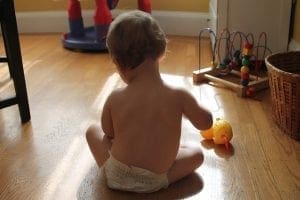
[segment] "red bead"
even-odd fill
[[[241,79],[244,79],[249,80],[249,73],[241,73]]]
[[[246,96],[251,97],[253,97],[255,95],[256,89],[253,87],[249,87],[246,91]]]
[[[253,48],[253,45],[247,42],[244,44],[244,48],[249,49],[249,50]]]

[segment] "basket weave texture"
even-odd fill
[[[272,115],[274,120],[285,133],[298,140],[300,140],[300,51],[292,51],[294,52],[289,52],[274,54],[269,56],[265,59],[268,72],[269,80],[269,84],[271,92],[272,108]]]

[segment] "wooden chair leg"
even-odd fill
[[[1,23],[3,38],[5,45],[6,55],[7,55],[10,74],[13,80],[15,89],[17,102],[19,109],[21,119],[22,123],[28,122],[31,119],[26,86],[20,48],[18,31],[13,0],[7,0],[4,2],[6,3],[2,2],[3,9],[1,10],[3,18]]]

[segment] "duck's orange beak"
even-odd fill
[[[224,144],[227,151],[229,148],[229,142],[227,136],[223,135]]]

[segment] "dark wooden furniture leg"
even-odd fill
[[[20,48],[18,31],[13,0],[3,0],[5,1],[0,0],[1,29],[7,58],[2,58],[1,61],[4,62],[8,62],[9,72],[14,84],[16,96],[5,100],[0,101],[0,108],[2,108],[13,105],[18,104],[21,119],[22,123],[28,122],[31,119],[30,112],[25,79]]]

